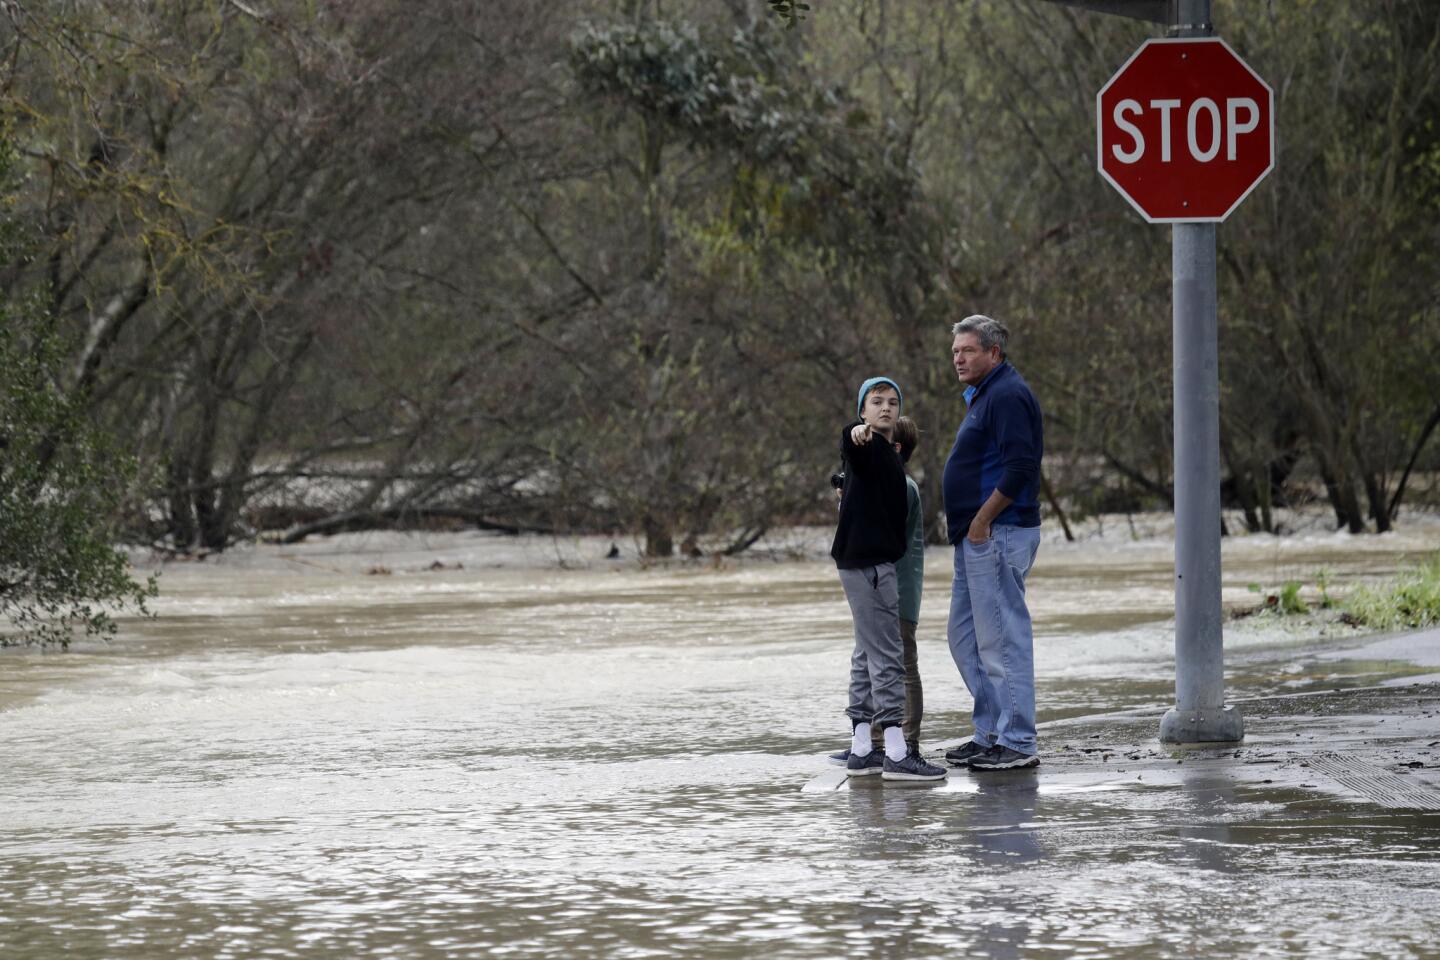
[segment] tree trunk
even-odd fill
[[[1044,496],[1060,523],[1067,542],[1074,542],[1075,538],[1068,522],[1067,517],[1056,496],[1046,474],[1042,471],[1040,475],[1041,488]]]
[[[166,469],[169,491],[167,496],[169,536],[176,550],[188,550],[197,541],[197,529],[192,502],[188,489],[188,464],[176,454],[171,459]]]
[[[1272,476],[1272,468],[1267,464],[1265,468],[1262,482],[1258,483],[1262,528],[1264,532],[1271,533],[1275,532],[1272,509],[1273,491],[1271,476]]]
[[[308,331],[299,338],[283,361],[278,360],[271,365],[258,388],[258,394],[249,405],[250,421],[232,456],[230,465],[219,486],[218,505],[204,544],[214,550],[224,550],[236,530],[242,511],[247,503],[254,463],[266,431],[271,428],[272,412],[283,390],[292,383],[300,361],[314,341],[313,331]]]
[[[1231,495],[1239,504],[1243,512],[1247,532],[1254,533],[1261,531],[1261,523],[1257,511],[1257,499],[1256,494],[1257,480],[1251,471],[1249,463],[1240,461],[1234,455],[1231,446],[1222,440],[1222,455],[1226,465],[1230,471],[1229,486]],[[1226,483],[1222,481],[1222,505]]]
[[[645,556],[651,558],[664,558],[673,556],[674,551],[673,533],[665,523],[653,515],[647,515],[643,522],[643,530],[645,537]]]
[[[213,550],[223,550],[227,544],[227,530],[219,510],[214,471],[216,434],[220,418],[221,400],[212,386],[207,386],[202,402],[206,405],[201,422],[201,427],[196,431],[189,473],[190,494],[198,527],[200,545]]]
[[[1383,486],[1377,473],[1367,471],[1363,477],[1370,515],[1376,524],[1376,533],[1384,533],[1391,529],[1390,516]]]
[[[1323,452],[1317,449],[1317,459],[1320,463],[1321,476],[1331,503],[1336,515],[1337,527],[1347,527],[1352,534],[1365,532],[1364,519],[1354,492],[1353,484],[1349,477],[1342,472],[1335,470]]]
[[[921,485],[921,503],[924,513],[923,526],[926,543],[930,545],[948,544],[948,529],[944,514],[943,493],[943,478],[944,460],[940,457],[927,457],[924,479]]]
[[[1391,521],[1395,520],[1409,478],[1426,443],[1431,435],[1440,424],[1440,407],[1436,407],[1422,430],[1410,457],[1402,473],[1388,507],[1388,514]]]

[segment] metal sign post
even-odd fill
[[[1271,169],[1274,155],[1274,92],[1225,43],[1213,37],[1210,0],[1057,0],[1097,11],[1168,22],[1172,38],[1144,43],[1097,94],[1097,164],[1099,171],[1150,223],[1172,223],[1176,653],[1176,704],[1161,720],[1160,738],[1167,743],[1233,742],[1244,737],[1240,711],[1225,704],[1221,590],[1218,343],[1215,229]]]
[[[1174,454],[1176,644],[1176,704],[1161,719],[1160,740],[1175,743],[1234,741],[1243,739],[1243,721],[1239,710],[1225,704],[1221,590],[1221,541],[1216,225],[1208,222],[1172,224],[1172,295],[1174,358]],[[1209,0],[1180,0],[1175,28],[1178,36],[1200,37],[1213,35]]]

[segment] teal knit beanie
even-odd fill
[[[903,394],[896,382],[888,377],[881,376],[867,379],[861,384],[857,398],[857,418],[861,417],[863,406],[866,396],[870,390],[879,385],[887,385],[894,389],[900,402],[900,407],[903,412]]]

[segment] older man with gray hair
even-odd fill
[[[951,654],[973,699],[974,732],[969,742],[945,755],[948,761],[977,770],[1014,769],[1038,765],[1032,625],[1025,599],[1025,580],[1037,554],[1040,539],[1039,480],[1043,443],[1042,412],[1031,390],[1007,359],[1009,331],[1004,323],[983,315],[972,315],[953,325],[952,361],[968,406],[943,474],[943,490],[950,542],[955,546],[954,577],[947,633]]]

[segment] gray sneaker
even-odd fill
[[[885,768],[886,762],[883,751],[873,750],[862,757],[851,752],[847,762],[847,774],[852,777],[881,774]]]
[[[997,744],[969,761],[970,770],[1001,770],[1033,767],[1039,764],[1038,754],[1025,754]]]
[[[851,753],[849,747],[839,752],[830,754],[827,759],[829,763],[840,766],[847,766]]]
[[[969,761],[985,753],[988,748],[972,740],[960,747],[948,750],[945,755],[946,761],[959,766],[967,765]]]
[[[949,773],[945,768],[928,763],[918,753],[912,752],[900,761],[884,760],[882,779],[889,780],[930,781],[945,779]]]

